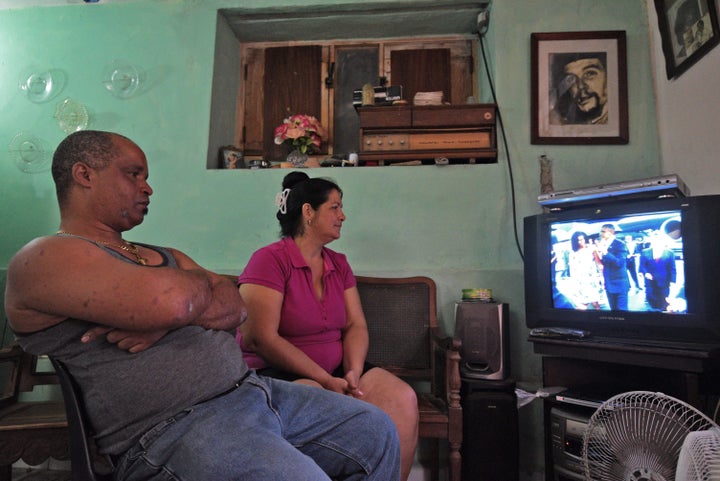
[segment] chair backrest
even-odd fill
[[[383,367],[401,377],[430,379],[432,366],[430,329],[438,326],[436,308],[436,287],[434,281],[427,277],[386,278],[357,276],[356,279],[364,313],[367,320],[370,340],[367,361],[375,365]]]
[[[57,375],[61,388],[66,410],[70,440],[71,453],[71,467],[74,481],[113,481],[112,473],[99,472],[95,469],[93,451],[90,444],[94,442],[91,437],[91,430],[84,408],[81,391],[63,363],[51,358],[52,363]]]

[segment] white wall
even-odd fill
[[[677,173],[689,187],[693,195],[714,194],[720,193],[720,94],[717,89],[720,84],[720,46],[717,46],[688,70],[674,80],[667,80],[656,11],[653,0],[647,0],[647,5],[654,80],[657,99],[656,106],[662,160],[661,165],[664,174]],[[717,9],[720,2],[716,0]]]

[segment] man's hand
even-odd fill
[[[164,336],[169,330],[141,331],[133,331],[113,328],[106,326],[97,326],[85,332],[80,340],[84,343],[91,342],[103,336],[104,336],[108,342],[115,344],[121,349],[125,350],[131,353],[136,353],[147,349]]]

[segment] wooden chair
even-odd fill
[[[461,379],[459,370],[461,342],[442,333],[437,323],[436,288],[434,281],[428,277],[386,278],[357,276],[356,280],[369,330],[370,344],[367,361],[377,366],[382,367],[415,385],[419,382],[430,383],[429,392],[418,389],[419,425],[419,437],[435,438],[435,453],[432,473],[434,481],[439,478],[439,459],[438,439],[447,439],[449,447],[449,481],[461,481],[462,410],[460,400]]]
[[[41,372],[37,371],[37,358],[24,352],[18,345],[0,349],[0,380],[4,381],[2,396],[0,400],[0,481],[12,481],[12,464],[21,459],[31,465],[39,465],[50,457],[60,460],[69,459],[70,447],[64,405],[62,401],[18,401],[20,392],[32,391],[34,386],[59,383],[53,371]]]

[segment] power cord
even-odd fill
[[[484,65],[488,83],[490,87],[493,101],[497,109],[497,122],[502,138],[507,158],[511,192],[513,227],[516,247],[521,258],[524,262],[524,256],[519,239],[515,189],[511,158],[501,113],[492,79],[490,73],[483,40],[484,35],[487,31],[487,17],[483,17],[485,23],[481,23],[481,15],[489,13],[485,11],[478,14],[478,36]]]

